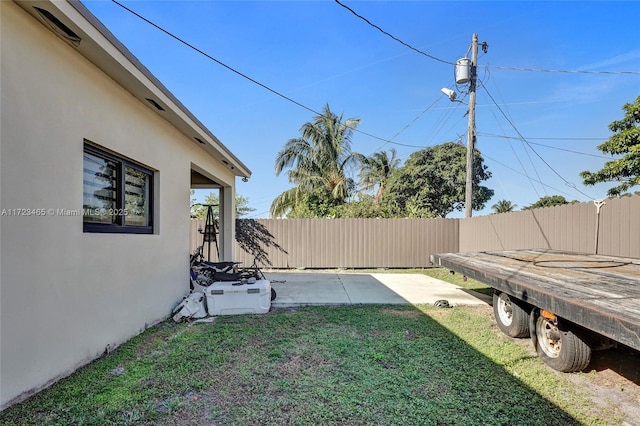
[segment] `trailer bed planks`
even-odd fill
[[[496,289],[539,308],[548,310],[563,318],[640,351],[640,259],[576,253],[553,250],[537,249],[533,250],[517,250],[437,254],[430,256],[433,263],[482,282]]]

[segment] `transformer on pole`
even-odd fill
[[[465,217],[472,217],[473,189],[473,154],[476,140],[475,127],[476,84],[477,72],[478,36],[475,32],[472,37],[471,54],[471,59],[465,57],[457,60],[455,64],[455,80],[456,84],[464,84],[469,83],[468,124],[467,152],[466,165],[465,206]],[[440,90],[453,102],[462,102],[456,99],[457,95],[453,90],[446,88]],[[485,54],[488,46],[485,41],[482,45]]]

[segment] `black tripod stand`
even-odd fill
[[[217,260],[220,258],[217,238],[218,232],[218,228],[217,221],[213,213],[213,207],[219,205],[215,204],[200,204],[207,207],[207,213],[205,222],[205,226],[204,230],[200,229],[199,228],[199,232],[203,235],[203,247],[206,242],[208,244],[207,259],[209,261],[211,261],[211,243],[215,244]]]

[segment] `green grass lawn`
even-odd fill
[[[160,424],[247,425],[274,424],[422,425],[553,424],[615,424],[621,421],[620,413],[599,411],[568,379],[545,366],[527,347],[501,335],[493,324],[489,307],[440,309],[430,306],[375,305],[371,306],[313,307],[292,310],[276,309],[268,314],[218,317],[214,324],[178,324],[168,321],[152,328],[107,355],[24,402],[0,413],[0,425],[47,425]]]

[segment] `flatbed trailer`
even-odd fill
[[[539,356],[554,369],[567,372],[584,370],[589,364],[592,350],[610,348],[620,343],[640,352],[640,259],[576,253],[553,250],[538,249],[435,254],[430,257],[432,263],[480,281],[494,288],[493,309],[500,330],[513,337],[530,337]]]

